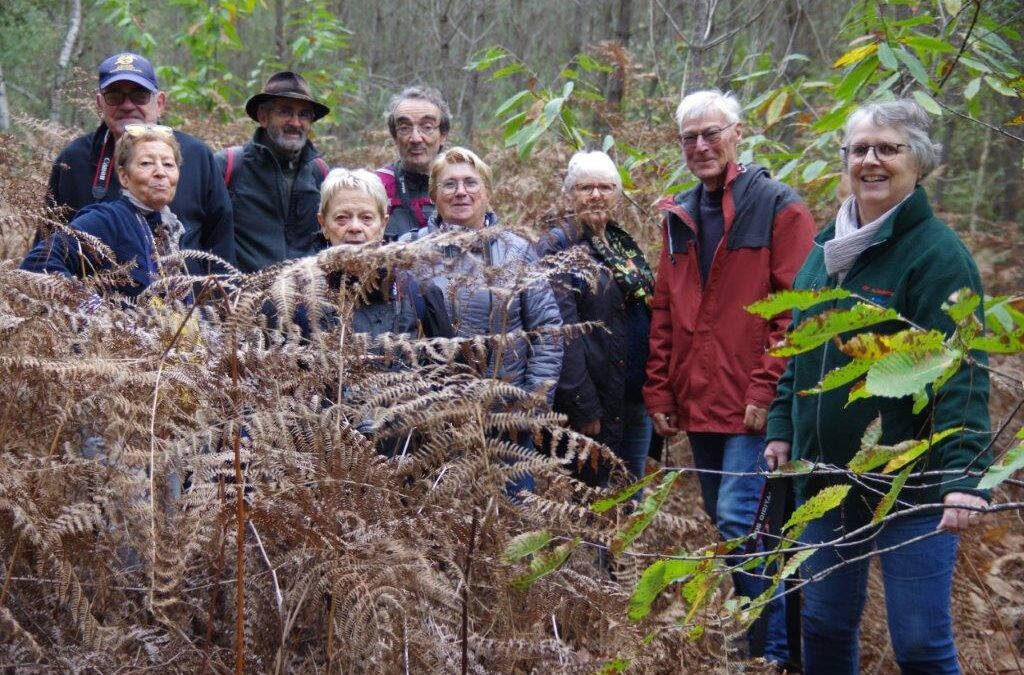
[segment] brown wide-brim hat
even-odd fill
[[[299,74],[289,71],[283,71],[274,74],[268,79],[264,87],[263,91],[253,96],[246,102],[245,109],[249,117],[258,122],[257,111],[261,103],[270,99],[280,97],[307,101],[312,104],[315,116],[314,121],[326,116],[331,111],[328,107],[312,98],[309,86],[305,79]]]

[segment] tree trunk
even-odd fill
[[[619,0],[615,31],[616,37],[624,51],[628,48],[631,35],[632,13],[632,0]],[[608,92],[609,103],[616,109],[621,108],[626,86],[627,70],[627,63],[624,58],[619,64],[611,79]]]
[[[689,83],[684,78],[681,95],[685,95],[688,91],[701,89],[705,86],[704,59],[704,46],[710,37],[712,16],[710,0],[696,0],[694,4],[695,18],[691,42],[693,46],[690,52],[690,71]]]
[[[286,64],[287,48],[285,33],[285,0],[275,0],[274,6],[275,18],[275,43],[277,58],[281,64]]]
[[[977,234],[978,211],[983,201],[984,189],[986,185],[986,167],[990,150],[992,132],[987,128],[984,134],[981,152],[979,158],[975,184],[972,200],[971,210],[969,224],[969,230],[972,236]]]
[[[82,18],[82,0],[69,0],[69,16],[67,29],[59,57],[51,91],[49,118],[52,121],[58,121],[60,113],[60,104],[62,90],[67,77],[68,70],[80,30]]]
[[[2,63],[0,63],[0,131],[6,131],[10,129],[10,114],[8,101],[6,91],[6,85],[2,67]]]
[[[477,110],[477,99],[479,95],[479,70],[468,71],[468,80],[463,92],[464,104],[462,108],[463,136],[469,144],[474,129]],[[475,51],[479,45],[480,36],[486,25],[487,15],[487,10],[490,4],[487,0],[480,3],[474,19],[473,40],[471,47]]]

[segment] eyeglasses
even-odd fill
[[[893,160],[900,152],[902,148],[909,148],[909,144],[885,142],[873,144],[865,144],[861,143],[853,144],[841,147],[841,151],[845,159],[857,162],[862,162],[866,160],[868,152],[873,149],[876,157],[880,161],[884,162]]]
[[[272,109],[273,113],[280,118],[287,120],[297,115],[301,121],[313,121],[315,114],[313,108],[301,108],[297,110],[289,106],[279,106]]]
[[[431,136],[439,130],[439,124],[432,122],[424,122],[419,124],[415,124],[403,121],[396,124],[395,129],[397,135],[406,138],[411,137],[417,128],[421,136]]]
[[[148,133],[153,133],[167,137],[173,137],[173,129],[168,126],[155,124],[131,123],[124,125],[124,133],[132,137],[138,137]]]
[[[709,145],[715,145],[720,142],[722,133],[731,127],[737,125],[736,121],[723,127],[707,129],[697,133],[688,133],[681,136],[683,147],[689,149],[695,147],[700,137]]]
[[[460,183],[467,194],[474,194],[479,192],[482,186],[482,182],[472,177],[460,180],[456,179],[450,179],[443,182],[440,187],[442,194],[450,196],[457,193]]]
[[[148,104],[152,97],[152,92],[148,90],[139,88],[135,88],[127,92],[116,90],[105,91],[100,94],[107,105],[114,106],[120,106],[127,98],[135,105],[140,106]]]
[[[616,185],[605,183],[581,183],[573,186],[573,190],[580,195],[589,195],[595,190],[599,191],[601,195],[606,196],[616,192]]]

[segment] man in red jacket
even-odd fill
[[[725,540],[749,533],[765,478],[756,474],[763,467],[764,431],[768,409],[786,362],[767,354],[768,347],[782,338],[790,316],[781,314],[768,322],[745,311],[744,307],[776,291],[788,289],[810,249],[816,228],[809,210],[791,188],[771,178],[763,167],[737,164],[737,149],[743,133],[739,101],[718,91],[700,91],[684,96],[676,112],[687,167],[701,182],[694,188],[659,202],[664,214],[664,241],[652,305],[650,348],[644,397],[657,432],[665,437],[688,432],[706,510]],[[780,601],[769,605],[766,657],[781,664],[788,655]],[[763,581],[750,574],[735,574],[736,594],[755,598],[764,588]]]

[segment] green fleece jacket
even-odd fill
[[[792,358],[780,382],[768,416],[767,440],[785,440],[792,444],[791,457],[845,466],[858,451],[864,430],[880,413],[882,417],[882,444],[889,445],[905,440],[924,438],[939,430],[964,425],[967,430],[952,436],[929,451],[922,470],[961,470],[970,465],[972,473],[984,470],[992,460],[986,448],[991,435],[988,408],[989,382],[986,370],[966,364],[943,386],[922,413],[913,415],[911,396],[898,399],[875,397],[858,400],[847,406],[850,385],[821,394],[797,395],[801,391],[814,387],[824,374],[851,361],[830,342],[814,350]],[[951,228],[934,216],[924,190],[920,187],[887,219],[873,241],[855,261],[840,287],[894,309],[917,325],[953,333],[954,323],[940,308],[952,293],[967,286],[980,294],[982,289],[978,270],[970,254]],[[962,491],[988,496],[976,489],[977,477],[952,475],[916,477],[912,474],[899,498],[911,504],[939,503],[947,492]],[[837,278],[828,276],[825,265],[823,243],[835,237],[834,222],[816,237],[816,244],[794,281],[794,289],[817,289],[837,286]],[[815,306],[805,312],[794,312],[792,326],[830,309],[851,307],[857,300],[849,299]],[[845,480],[838,476],[812,475],[800,481],[805,496],[811,496],[823,487]],[[868,507],[878,502],[879,496],[858,486],[851,496]],[[873,329],[880,333],[892,333],[907,327],[901,322],[889,322]],[[887,484],[877,482],[872,486],[884,494]],[[984,364],[985,354],[971,353]]]

